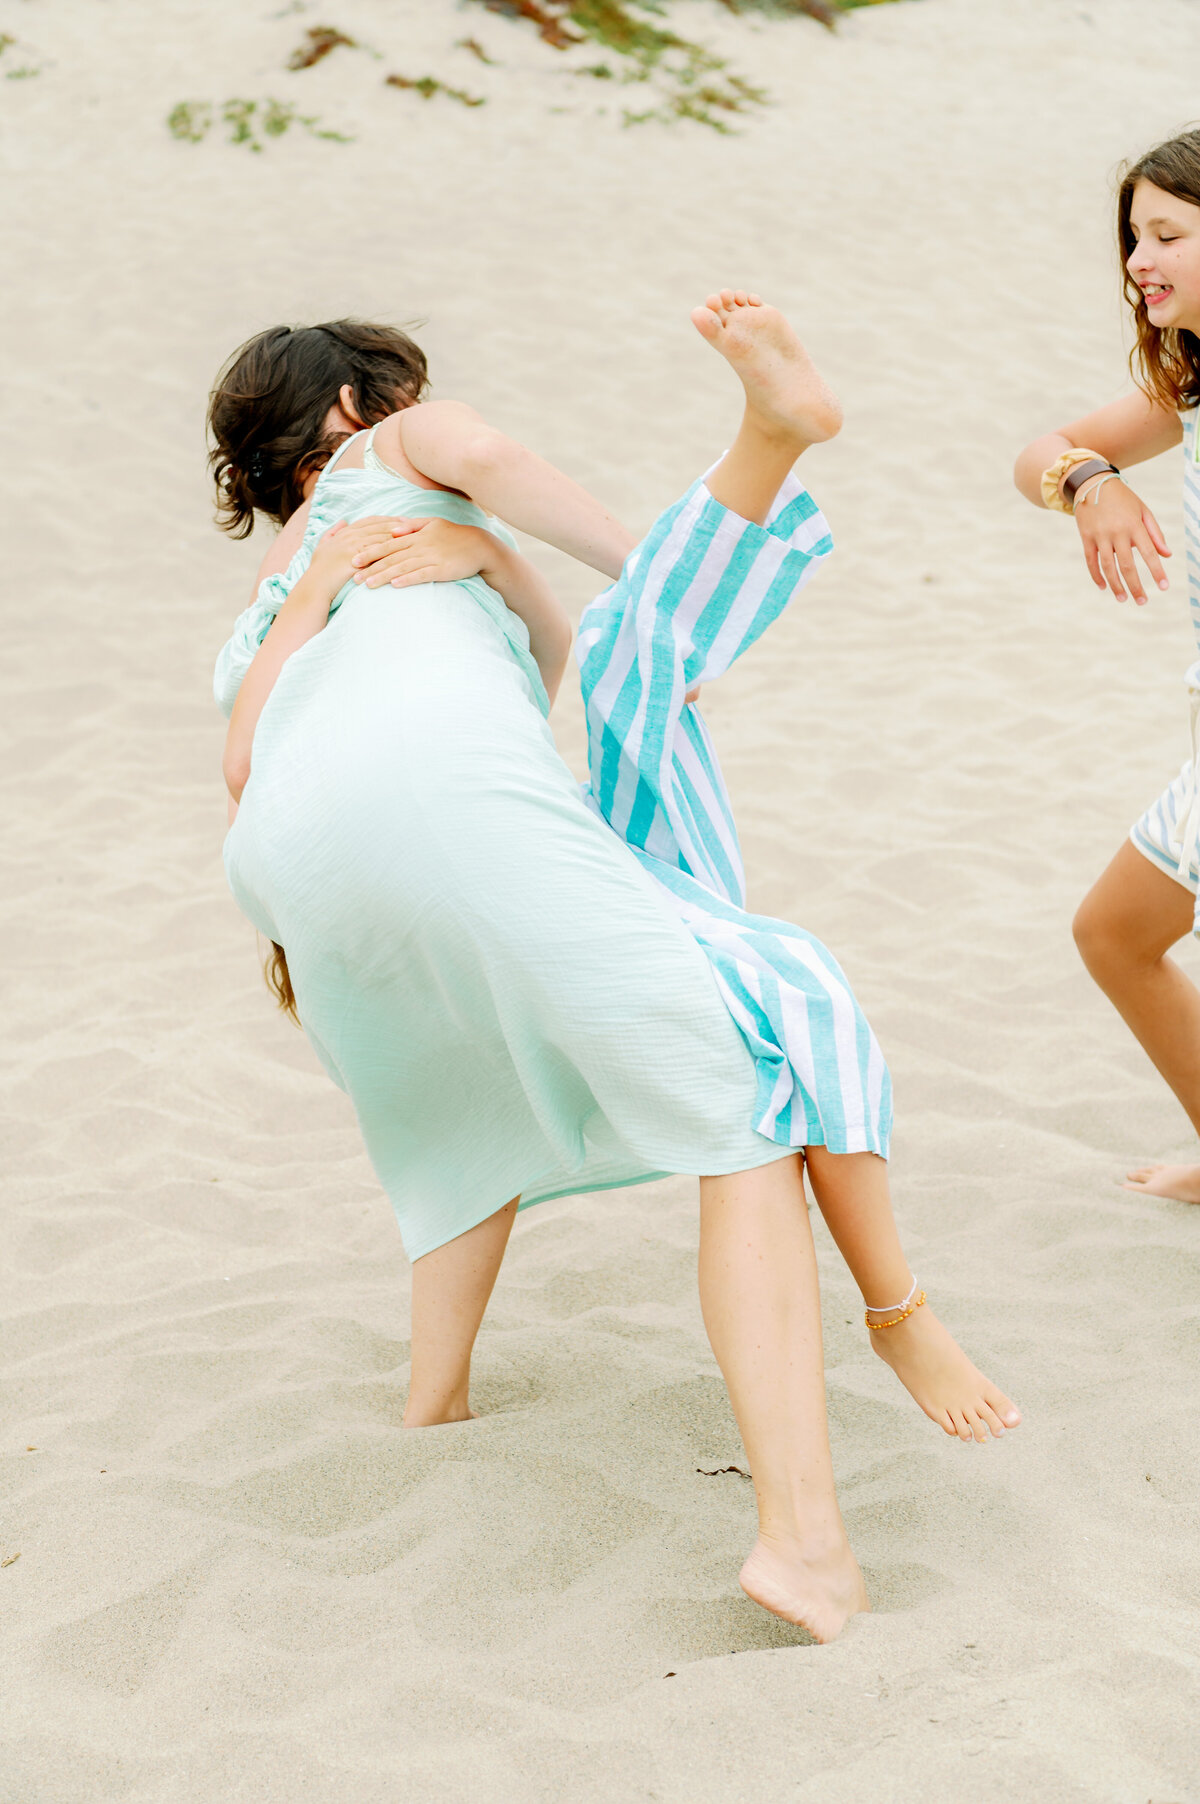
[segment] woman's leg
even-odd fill
[[[475,1339],[497,1276],[520,1199],[514,1198],[498,1212],[414,1263],[412,1281],[412,1323],[410,1388],[404,1418],[406,1428],[463,1421],[472,1417],[468,1399],[471,1356]]]
[[[1123,1018],[1183,1106],[1194,1128],[1200,1133],[1200,991],[1166,953],[1192,930],[1196,902],[1190,891],[1153,864],[1130,841],[1125,843],[1082,903],[1074,921],[1074,938],[1089,972]],[[1128,1187],[1200,1204],[1200,1166],[1147,1166],[1129,1174]]]
[[[836,1498],[827,1430],[817,1272],[798,1156],[747,1172],[702,1178],[699,1274],[702,1310],[711,1345],[724,1376],[753,1475],[759,1515],[759,1538],[741,1571],[741,1585],[752,1599],[786,1620],[805,1627],[821,1642],[835,1638],[851,1615],[869,1608],[861,1575],[847,1540]]]
[[[834,1154],[821,1145],[805,1148],[806,1162],[818,1205],[871,1313],[895,1316],[895,1306],[907,1297],[914,1281],[902,1249],[891,1204],[886,1161],[872,1153]],[[1006,1394],[982,1375],[955,1341],[927,1303],[895,1325],[870,1331],[873,1348],[888,1363],[917,1403],[946,1432],[967,1441],[985,1441],[989,1430],[997,1437],[1020,1422],[1020,1413]]]

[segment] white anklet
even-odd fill
[[[922,1290],[918,1296],[918,1281],[914,1279],[911,1289],[903,1301],[897,1305],[876,1307],[866,1306],[864,1319],[868,1328],[877,1329],[889,1328],[899,1324],[926,1302],[926,1293]],[[881,1322],[872,1322],[871,1316],[880,1314],[891,1315],[892,1319]]]

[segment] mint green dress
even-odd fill
[[[400,589],[345,586],[324,629],[288,660],[262,713],[254,740],[251,773],[224,850],[233,896],[259,930],[285,947],[302,1025],[327,1072],[351,1097],[372,1164],[396,1211],[408,1257],[415,1260],[469,1229],[519,1193],[524,1207],[553,1196],[626,1185],[669,1173],[720,1173],[758,1166],[789,1152],[755,1131],[756,1064],[722,999],[710,963],[659,888],[618,836],[590,811],[555,746],[525,627],[484,582],[477,580]],[[226,713],[272,619],[331,523],[374,515],[435,515],[500,530],[463,497],[414,487],[367,448],[363,470],[328,466],[315,486],[304,542],[285,575],[266,580],[219,657],[214,688]]]

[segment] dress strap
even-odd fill
[[[364,466],[377,472],[396,477],[412,486],[410,479],[392,465],[386,462],[374,448],[375,435],[381,422],[377,422],[370,430],[364,452]]]
[[[365,428],[347,437],[332,455],[327,462],[322,473],[327,473],[334,467],[343,454],[354,441],[361,437]],[[368,446],[375,433],[373,428],[368,437]]]

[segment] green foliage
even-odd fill
[[[281,137],[295,125],[317,138],[342,143],[351,142],[348,136],[322,126],[316,116],[299,114],[293,105],[271,97],[262,100],[234,97],[216,107],[208,101],[185,101],[178,103],[167,116],[167,127],[174,137],[184,142],[200,143],[208,134],[218,119],[227,127],[227,141],[261,154],[264,140]]]
[[[533,26],[544,43],[563,52],[588,43],[601,45],[614,60],[574,68],[573,74],[626,84],[644,84],[654,91],[649,105],[621,109],[624,125],[691,120],[725,134],[736,128],[730,121],[770,102],[765,91],[730,73],[726,61],[673,29],[680,7],[669,11],[665,0],[471,0],[488,11]],[[731,13],[755,11],[783,18],[805,15],[834,30],[839,13],[864,5],[885,3],[889,0],[721,0]]]
[[[212,108],[208,103],[185,101],[176,104],[167,117],[167,127],[175,138],[190,142],[201,142],[212,125]]]

